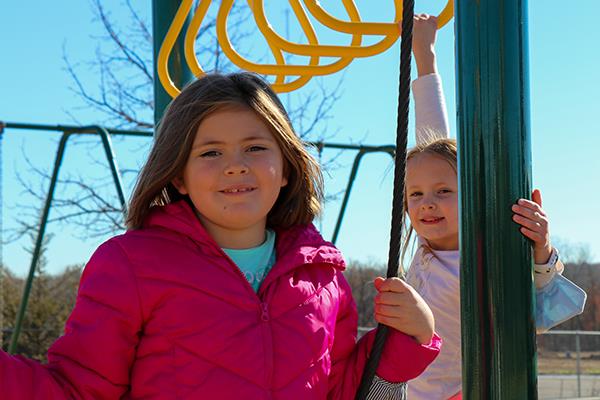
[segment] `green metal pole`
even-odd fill
[[[126,219],[127,211],[127,206],[120,172],[117,163],[117,161],[111,139],[110,134],[106,128],[99,126],[92,126],[97,131],[101,138],[107,159],[113,178],[124,216]]]
[[[336,243],[339,233],[347,205],[351,192],[358,170],[360,162],[362,158],[366,153],[361,150],[355,157],[345,192],[336,224],[334,230],[331,241],[334,245]]]
[[[181,0],[152,0],[153,24],[154,71],[154,110],[155,126],[157,126],[166,108],[172,99],[162,86],[158,77],[157,70],[157,63],[159,51],[168,30],[180,4]],[[185,60],[184,55],[184,37],[192,17],[189,14],[186,21],[170,55],[169,62],[169,72],[172,80],[177,87],[181,89],[188,83],[192,81],[194,77]]]
[[[381,152],[385,152],[393,158],[395,157],[395,146],[390,146],[388,147],[382,147],[379,149],[360,149],[358,153],[355,157],[346,188],[343,200],[340,209],[332,237],[331,242],[336,245],[342,223],[353,186],[355,180],[357,175],[359,166],[362,159],[367,153]]]
[[[61,138],[55,162],[52,176],[41,218],[40,225],[37,236],[29,271],[19,308],[16,318],[14,330],[12,334],[8,349],[9,353],[14,354],[16,349],[31,290],[36,268],[39,258],[47,224],[51,204],[54,194],[60,168],[68,140],[71,134],[70,132],[64,132]]]
[[[98,134],[98,129],[94,126],[87,126],[65,125],[60,124],[56,125],[26,123],[0,122],[0,124],[4,124],[6,128],[13,129],[29,130],[40,131],[69,132],[73,134]],[[102,128],[112,135],[117,135],[141,137],[152,137],[152,131],[136,130],[131,130],[107,128]]]
[[[531,247],[512,221],[511,205],[520,197],[529,197],[531,190],[531,169],[529,111],[527,22],[527,2],[523,0],[461,0],[456,3],[456,38],[460,200],[461,204],[460,220],[462,344],[463,374],[463,398],[467,400],[482,399],[537,399],[534,312],[534,295]]]

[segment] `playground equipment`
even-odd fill
[[[527,2],[523,0],[493,0],[489,1],[461,0],[456,8],[456,34],[458,117],[459,162],[461,197],[462,332],[463,350],[463,397],[469,399],[533,399],[537,398],[534,332],[532,261],[529,245],[511,224],[509,209],[516,199],[530,196],[531,177],[527,71]],[[275,75],[274,88],[282,93],[303,86],[312,76],[323,75],[340,70],[355,58],[373,55],[391,46],[398,36],[392,27],[402,12],[401,64],[396,161],[388,276],[395,275],[399,246],[399,231],[402,224],[401,205],[410,79],[410,61],[413,1],[394,2],[396,13],[393,24],[374,24],[361,21],[353,1],[342,1],[351,21],[334,21],[315,1],[305,0],[304,4],[317,20],[327,27],[352,35],[351,46],[332,46],[319,44],[298,1],[289,1],[308,41],[308,45],[295,44],[283,39],[268,27],[261,0],[248,1],[260,31],[264,35],[276,61],[276,65],[260,65],[244,59],[234,50],[227,36],[226,15],[233,1],[222,1],[218,15],[217,34],[223,52],[238,66],[263,74]],[[186,80],[170,80],[166,64],[179,62],[178,77],[204,72],[191,56],[195,55],[190,39],[195,33],[182,34],[188,24],[188,32],[196,32],[210,1],[201,1],[194,17],[186,20],[190,9],[183,0],[167,2],[154,0],[155,66],[162,86],[155,94],[156,104],[169,102],[164,96],[173,96]],[[357,398],[364,398],[384,339],[379,334]],[[298,66],[285,64],[281,51],[310,56],[309,65]],[[373,46],[361,46],[361,36],[376,33],[384,37]],[[319,57],[339,57],[334,63],[320,65]],[[449,2],[439,19],[444,23],[448,12],[452,14]],[[285,81],[286,76],[298,76],[295,80]],[[190,68],[179,61],[185,58]],[[163,112],[156,110],[157,121]],[[159,23],[157,12],[160,6],[161,11]],[[165,12],[167,6],[173,11],[169,14]]]
[[[387,276],[394,277],[398,275],[400,253],[401,231],[403,216],[404,177],[408,127],[412,41],[412,30],[414,1],[395,0],[395,20],[390,23],[366,23],[362,21],[353,0],[342,1],[351,21],[341,21],[328,14],[316,1],[306,0],[304,4],[316,19],[331,29],[352,34],[351,46],[336,46],[319,44],[316,34],[299,0],[291,0],[290,4],[310,44],[294,44],[278,35],[270,26],[265,16],[262,0],[249,0],[248,4],[259,29],[266,39],[277,64],[263,65],[247,61],[235,51],[227,35],[227,17],[235,0],[223,0],[220,4],[216,22],[217,38],[222,49],[232,62],[242,68],[258,73],[277,75],[272,87],[279,92],[287,92],[303,86],[315,75],[323,75],[337,72],[346,66],[356,57],[366,57],[375,55],[387,49],[397,40],[399,32],[398,22],[402,21],[400,75],[392,217]],[[195,58],[194,42],[211,1],[204,0],[200,2],[185,34],[181,31],[192,6],[192,0],[182,0],[162,43],[156,61],[157,73],[165,91],[174,98],[180,92],[168,75],[168,58],[178,36],[183,37],[183,51],[191,72],[196,75],[205,73]],[[367,397],[385,342],[388,326],[379,324],[372,351],[366,366],[356,398],[363,399]],[[287,65],[281,50],[298,55],[310,56],[309,65]],[[439,25],[443,26],[451,17],[454,5],[450,0],[439,18]],[[384,35],[383,39],[373,45],[361,46],[362,35]],[[339,57],[336,62],[319,66],[319,57]],[[285,78],[290,75],[299,76],[294,80],[285,83]]]
[[[47,196],[41,215],[40,224],[33,251],[29,270],[16,319],[15,326],[8,349],[9,353],[14,353],[20,333],[34,277],[35,271],[40,255],[53,197],[59,175],[60,168],[69,138],[74,135],[87,134],[96,134],[100,136],[108,163],[123,212],[126,213],[126,201],[122,183],[121,173],[118,167],[110,135],[144,136],[143,132],[116,130],[109,130],[100,126],[52,126],[12,123],[1,123],[0,128],[0,138],[4,128],[13,129],[46,130],[62,132],[58,147]]]
[[[227,29],[227,19],[235,0],[225,0],[220,3],[217,19],[217,38],[225,55],[236,65],[242,69],[268,75],[275,75],[276,79],[272,86],[276,92],[287,92],[295,90],[306,84],[313,76],[330,74],[340,71],[351,63],[356,57],[370,57],[389,49],[400,36],[399,22],[402,16],[402,0],[394,0],[395,12],[394,21],[385,23],[363,22],[353,0],[342,0],[343,5],[351,21],[343,21],[332,16],[315,0],[304,0],[305,7],[320,23],[332,30],[353,35],[350,46],[328,45],[319,43],[316,33],[300,0],[290,0],[289,3],[300,24],[309,44],[294,43],[282,37],[274,31],[266,17],[262,0],[247,0],[257,25],[267,42],[277,64],[260,64],[247,60],[236,51],[229,39]],[[186,20],[192,9],[193,0],[182,0],[159,51],[157,69],[160,82],[171,97],[176,97],[180,91],[169,76],[168,60],[177,38],[181,34]],[[196,58],[195,41],[212,0],[201,0],[185,33],[184,44],[184,53],[187,64],[194,76],[202,76],[205,72]],[[452,18],[454,1],[449,0],[438,17],[438,29],[443,26]],[[292,54],[311,57],[309,65],[287,65],[283,51]],[[381,40],[375,44],[364,46],[360,44],[364,35],[384,36]],[[326,64],[320,64],[320,57],[338,57],[337,61]],[[286,76],[299,76],[294,80],[285,83]]]
[[[531,183],[527,72],[527,3],[523,0],[460,0],[456,10],[458,123],[460,185],[461,191],[461,237],[463,348],[463,396],[467,399],[536,399],[535,350],[533,320],[533,285],[531,273],[531,255],[528,244],[510,222],[508,206],[518,198],[529,196]],[[398,21],[399,9],[397,0],[394,23],[377,25],[361,21],[351,0],[342,0],[350,19],[335,29],[353,35],[350,47],[320,45],[309,26],[301,22],[309,44],[301,45],[279,40],[268,28],[260,0],[248,1],[260,29],[267,38],[277,64],[261,67],[260,73],[275,75],[275,87],[284,92],[303,85],[313,76],[326,74],[358,57],[367,57],[392,45],[399,36],[389,27]],[[183,10],[178,18],[181,26],[172,30],[170,47],[162,44],[184,4],[192,4],[187,0],[154,0],[155,65],[162,78],[155,80],[156,111],[157,121],[175,90],[191,79],[201,65],[197,62],[188,67],[181,61],[196,53],[185,46],[191,19]],[[408,109],[408,91],[410,83],[410,33],[412,26],[413,1],[405,0],[402,7],[402,49],[400,93],[402,99],[398,117],[400,133],[397,137],[394,203],[398,205],[403,197],[400,185],[402,180]],[[395,248],[400,242],[395,232],[402,224],[402,212],[396,207],[392,216],[389,274],[397,260]],[[280,62],[282,51],[298,54],[311,51],[309,65],[295,66]],[[316,1],[305,0],[304,4],[315,17],[326,25],[334,26],[340,22],[332,21]],[[225,26],[222,22],[218,34],[225,53],[234,61],[243,62],[228,41]],[[361,36],[377,32],[385,38],[371,48],[361,45]],[[224,0],[221,4],[220,21],[226,21],[227,12],[234,0]],[[335,63],[319,65],[320,57],[339,57]],[[208,6],[211,2],[203,0],[196,11]],[[304,11],[294,8],[297,17],[301,21]],[[166,76],[173,86],[163,86]],[[78,133],[72,129],[65,129],[64,134]],[[301,2],[289,0],[293,8]],[[285,80],[289,76],[298,76],[295,80]],[[199,15],[194,23],[202,23]],[[376,352],[370,359],[377,360]]]
[[[463,374],[463,399],[537,399],[534,311],[535,294],[532,279],[532,256],[529,243],[519,236],[519,232],[510,221],[510,207],[518,198],[531,196],[531,144],[530,140],[527,29],[527,0],[489,1],[462,0],[456,4],[456,36],[459,170],[461,237],[461,286]]]

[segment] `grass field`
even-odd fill
[[[538,374],[555,374],[559,375],[564,374],[568,375],[577,373],[577,369],[576,352],[550,352],[538,351]],[[595,352],[581,352],[580,366],[581,374],[594,375],[600,375],[600,351]]]

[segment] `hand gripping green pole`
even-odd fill
[[[457,2],[456,19],[457,93],[459,154],[461,285],[463,383],[463,400],[515,399],[524,400],[537,399],[534,317],[531,247],[512,220],[511,206],[520,197],[528,198],[531,192],[531,175],[527,35],[527,2],[523,0],[462,0]]]

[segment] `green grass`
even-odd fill
[[[538,355],[538,374],[577,374],[577,369],[576,352],[570,352],[570,357],[564,352],[540,352]],[[600,374],[600,352],[581,352],[580,369],[582,374],[596,375]]]

